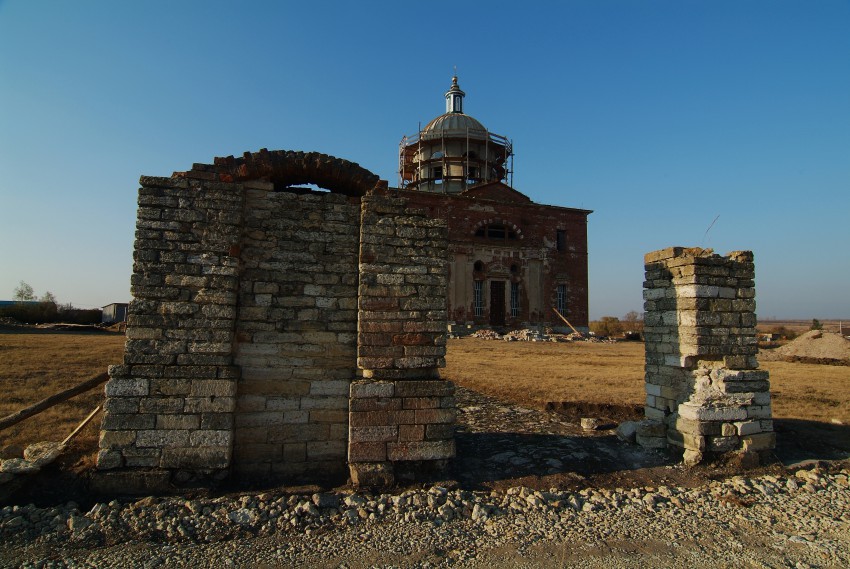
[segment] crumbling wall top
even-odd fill
[[[723,256],[714,253],[713,249],[708,248],[675,246],[655,251],[645,254],[644,260],[645,264],[657,263],[674,259],[689,260],[696,262],[708,260],[719,261],[753,262],[753,255],[752,251],[732,251]]]
[[[301,184],[313,184],[331,191],[351,196],[362,196],[376,187],[380,181],[379,176],[353,162],[318,152],[305,152],[285,150],[272,150],[262,149],[257,152],[245,152],[242,157],[216,157],[213,164],[195,163],[190,171],[174,172],[173,177],[222,182],[240,182],[258,180],[273,183],[275,190]]]

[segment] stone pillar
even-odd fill
[[[455,409],[453,383],[439,379],[438,368],[445,366],[445,338],[447,322],[447,228],[445,220],[429,218],[426,211],[413,208],[405,199],[391,196],[385,189],[362,198],[358,311],[358,365],[362,378],[351,385],[350,398],[348,462],[353,482],[362,486],[391,485],[398,478],[441,468],[455,455],[454,434]]]
[[[768,372],[758,370],[753,255],[748,251],[733,252],[724,257],[699,248],[671,247],[645,255],[646,280],[644,284],[646,355],[646,419],[638,428],[637,441],[644,446],[658,448],[670,445],[684,449],[684,462],[695,465],[707,455],[738,452],[750,463],[757,462],[759,454],[775,448],[775,435],[773,431]]]

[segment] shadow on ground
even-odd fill
[[[840,460],[850,458],[850,426],[795,419],[774,419],[774,428],[777,434],[777,445],[776,456],[785,466],[809,460]]]

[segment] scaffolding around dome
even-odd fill
[[[465,94],[460,89],[454,76],[452,87],[446,94],[447,112],[432,120],[416,134],[403,137],[399,145],[399,187],[439,193],[459,193],[479,183],[500,181],[512,186],[513,178],[513,144],[507,137],[490,132],[476,119],[462,112],[462,100]]]

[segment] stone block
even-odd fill
[[[113,414],[138,413],[140,405],[140,398],[136,397],[114,397],[112,398],[107,398],[104,404],[104,410]]]
[[[98,470],[109,470],[119,468],[123,465],[123,457],[120,451],[107,449],[103,449],[98,452],[97,459],[97,466]]]
[[[306,396],[301,398],[300,403],[300,407],[305,410],[322,409],[338,409],[347,410],[349,406],[349,401],[348,397],[312,397]]]
[[[406,397],[402,399],[402,407],[405,409],[432,409],[441,407],[441,397]]]
[[[232,431],[224,430],[198,430],[191,432],[189,439],[191,447],[228,447],[232,444],[233,436]]]
[[[217,447],[193,448],[185,447],[181,448],[177,447],[170,447],[162,449],[161,467],[166,468],[201,469],[205,470],[212,469],[223,469],[229,467],[231,458],[231,451],[229,447]]]
[[[658,409],[651,407],[646,406],[644,409],[645,417],[650,420],[657,421],[664,421],[667,415],[664,410]]]
[[[131,471],[101,472],[95,474],[91,480],[91,489],[98,494],[105,496],[134,495],[159,495],[168,493],[174,489],[170,483],[170,472],[162,470],[156,470],[142,471],[135,470]]]
[[[111,431],[103,430],[100,432],[99,443],[99,449],[119,449],[131,446],[135,443],[136,435],[136,431]],[[99,457],[98,462],[100,468],[100,459]]]
[[[775,449],[776,443],[776,434],[773,432],[769,432],[765,433],[760,433],[741,437],[742,449],[744,451],[758,451]]]
[[[349,423],[352,427],[369,426],[389,425],[412,424],[416,423],[415,416],[416,411],[412,410],[403,410],[401,411],[383,411],[351,412],[349,415]]]
[[[743,418],[754,419],[772,419],[772,409],[770,405],[758,406],[753,405],[746,409],[747,416]]]
[[[644,437],[665,437],[667,428],[663,422],[654,420],[647,419],[639,422],[637,425],[636,434]]]
[[[349,467],[352,484],[356,487],[389,487],[395,484],[394,470],[392,464],[388,462],[368,462],[364,463],[350,463]]]
[[[455,441],[453,440],[435,441],[407,442],[387,443],[387,456],[390,461],[438,460],[453,458],[455,455]]]
[[[108,380],[105,387],[106,397],[122,397],[145,396],[149,394],[150,380],[146,378],[116,378]]]
[[[400,381],[396,382],[395,395],[399,397],[413,397],[450,396],[454,394],[454,383],[444,380],[411,380],[409,381]]]
[[[156,430],[185,430],[196,429],[200,427],[200,415],[194,414],[158,414],[156,421]]]
[[[235,397],[214,397],[186,397],[184,411],[190,413],[208,413],[213,412],[217,413],[228,412],[232,412],[235,408]]]
[[[309,394],[313,396],[319,395],[334,396],[343,396],[348,397],[350,392],[350,386],[351,382],[348,380],[322,380],[311,382]]]
[[[387,443],[383,442],[350,442],[348,445],[348,462],[381,462],[387,460]]]
[[[139,412],[144,413],[179,413],[183,411],[185,402],[184,398],[180,397],[147,397],[141,399],[138,405]]]
[[[308,461],[321,460],[339,459],[345,461],[347,447],[346,443],[341,441],[314,441],[306,443],[306,455]]]
[[[424,425],[425,429],[425,440],[434,440],[453,439],[455,432],[455,427],[454,423],[443,423],[441,424],[432,424]]]
[[[188,446],[189,442],[189,430],[141,430],[137,432],[136,444],[137,448],[154,447],[158,448],[169,447]]]
[[[234,416],[230,413],[202,413],[200,427],[201,429],[216,430],[233,430],[234,424]]]
[[[704,451],[707,447],[707,437],[700,435],[695,435],[678,431],[671,429],[667,430],[667,440],[669,444],[689,449]]]
[[[455,409],[416,409],[414,422],[417,424],[428,424],[441,423],[445,424],[454,423],[455,419]]]
[[[167,397],[174,396],[184,396],[190,394],[192,380],[188,378],[166,378],[150,380],[150,395],[155,396]]]
[[[260,412],[245,412],[237,413],[235,417],[235,423],[238,428],[247,427],[260,427],[278,425],[283,423],[284,411],[262,411]],[[300,421],[291,421],[295,423]],[[305,414],[305,420],[307,415]]]
[[[129,468],[152,468],[159,467],[162,449],[158,448],[129,448],[123,450],[124,465]]]
[[[349,405],[350,411],[362,411],[401,410],[402,406],[402,398],[396,397],[371,397],[369,398],[351,399]]]
[[[348,411],[344,409],[318,409],[309,411],[309,422],[320,423],[343,423],[347,424],[348,418]]]
[[[397,440],[401,442],[410,441],[421,441],[426,439],[426,425],[398,425],[398,433]],[[435,438],[447,438],[445,437],[432,437]]]
[[[399,426],[391,425],[385,425],[381,426],[350,427],[350,442],[383,442],[394,441],[399,438]],[[404,427],[415,427],[412,425],[404,425]],[[415,440],[422,440],[420,439],[412,439]]]
[[[197,379],[192,381],[189,395],[196,397],[207,397],[211,396],[218,397],[226,396],[227,397],[232,397],[236,395],[236,382],[231,380],[199,380]]]
[[[282,445],[281,444],[282,452],[282,457],[285,462],[305,462],[307,459],[307,443],[287,443]]]
[[[736,436],[718,437],[708,437],[708,450],[716,452],[730,452],[739,448],[740,444],[740,439]]]
[[[386,381],[357,381],[351,383],[350,397],[353,399],[379,397],[393,397],[395,394],[395,383]]]
[[[748,418],[748,409],[742,407],[722,406],[714,407],[697,405],[687,402],[680,405],[678,411],[680,416],[685,419],[696,421],[708,421],[731,422],[744,420]]]
[[[308,424],[286,424],[268,428],[265,428],[268,442],[290,443],[295,442],[324,441],[329,440],[329,425],[321,423],[319,424]]]
[[[156,418],[155,414],[118,414],[107,412],[104,415],[101,426],[102,430],[128,430],[151,429],[155,428]]]

